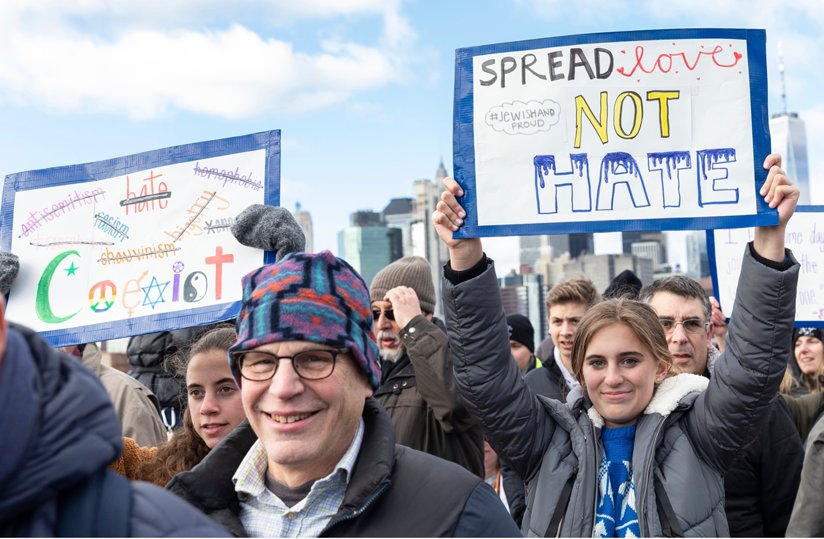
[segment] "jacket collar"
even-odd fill
[[[644,415],[658,414],[665,418],[677,408],[682,399],[690,393],[705,391],[710,381],[702,376],[687,373],[683,373],[664,379],[657,387],[650,402],[644,411]],[[593,406],[589,406],[587,414],[594,425],[599,428],[603,428],[605,423],[603,419]]]
[[[187,500],[206,512],[211,512],[228,507],[237,513],[238,501],[232,477],[243,459],[258,438],[247,421],[244,421],[197,465],[191,471],[178,474],[169,485],[171,491],[184,493]],[[365,430],[363,441],[340,511],[356,509],[380,483],[387,479],[394,464],[394,448],[395,442],[393,426],[387,414],[374,398],[368,398],[365,404],[363,415]]]

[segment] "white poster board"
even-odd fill
[[[799,206],[788,224],[785,236],[786,247],[790,249],[800,264],[800,270],[796,303],[796,325],[800,327],[824,327],[824,206]],[[744,252],[746,245],[753,237],[753,228],[725,230],[707,231],[707,247],[714,290],[722,310],[727,317],[731,316]]]
[[[110,339],[225,320],[236,316],[241,298],[241,277],[273,257],[260,250],[239,245],[229,230],[234,218],[250,204],[279,204],[280,131],[270,132],[174,147],[92,163],[8,175],[4,186],[2,212],[2,246],[20,258],[20,270],[8,297],[7,319],[38,331],[56,346]]]
[[[765,225],[777,223],[777,216],[757,193],[767,174],[761,165],[770,148],[766,102],[765,33],[757,30],[703,29],[627,32],[560,37],[459,49],[456,54],[455,141],[455,175],[466,194],[461,201],[468,215],[459,237],[634,230],[666,230]]]

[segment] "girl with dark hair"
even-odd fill
[[[114,470],[131,479],[138,479],[164,485],[177,473],[189,470],[201,461],[209,451],[245,419],[239,391],[230,371],[227,358],[228,349],[236,340],[235,329],[230,326],[219,326],[208,331],[198,338],[183,358],[175,361],[176,370],[186,381],[188,404],[183,415],[183,428],[179,429],[168,442],[153,448],[140,447],[131,439],[123,438],[124,446],[122,456],[111,465]]]

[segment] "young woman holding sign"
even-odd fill
[[[463,193],[453,178],[444,179],[446,189],[431,220],[450,252],[450,262],[445,269],[444,294],[457,386],[494,448],[527,482],[527,507],[522,527],[526,535],[598,536],[729,536],[723,505],[723,474],[729,464],[756,435],[782,377],[790,350],[799,265],[784,246],[784,229],[796,206],[799,192],[780,169],[780,156],[770,155],[763,165],[770,171],[760,193],[780,215],[778,226],[756,228],[754,242],[747,246],[736,301],[724,351],[710,380],[691,374],[672,374],[672,360],[658,316],[648,305],[628,300],[608,300],[589,309],[577,329],[572,354],[573,372],[581,384],[564,403],[536,397],[528,391],[509,355],[507,329],[492,261],[484,255],[480,239],[452,239],[452,233],[462,225],[465,214],[455,198]]]

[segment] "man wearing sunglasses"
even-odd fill
[[[248,423],[241,424],[193,470],[176,476],[168,486],[236,535],[256,537],[378,536],[511,536],[519,533],[492,489],[476,476],[454,464],[396,444],[392,422],[372,395],[380,381],[378,348],[373,331],[373,319],[366,284],[350,265],[326,251],[317,254],[290,253],[277,263],[262,267],[244,277],[237,341],[230,350],[229,363],[240,392]]]
[[[395,435],[398,443],[457,463],[480,477],[484,477],[483,433],[464,407],[455,388],[447,336],[443,323],[433,316],[435,305],[435,291],[430,264],[423,257],[411,256],[399,259],[383,269],[374,277],[370,289],[373,316],[382,365],[381,384],[374,396],[386,409],[395,427]]]
[[[776,397],[772,403],[770,413],[760,436],[746,448],[742,457],[732,465],[725,478],[725,506],[731,537],[784,536],[799,484],[803,455],[800,438],[783,400]],[[640,300],[649,304],[657,311],[676,368],[682,371],[711,378],[715,361],[720,354],[710,341],[713,333],[711,304],[700,283],[681,275],[658,279],[640,291]]]

